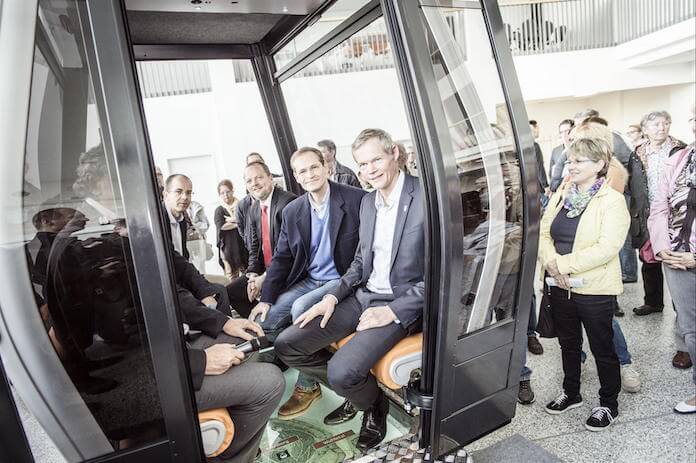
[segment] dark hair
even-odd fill
[[[249,162],[249,158],[253,156],[258,156],[264,163],[265,161],[261,154],[257,152],[252,152],[247,155],[245,161],[246,159],[247,165]]]
[[[324,148],[333,153],[336,153],[336,146],[334,142],[332,140],[328,139],[324,139],[317,142],[317,146]]]
[[[598,111],[594,109],[589,108],[575,114],[574,119],[585,119],[589,117],[598,116],[599,116],[599,112]]]
[[[312,147],[302,147],[293,153],[290,159],[290,163],[294,171],[293,161],[298,157],[306,153],[310,153],[314,154],[322,165],[325,165],[325,161],[323,156],[321,152],[317,149]]]
[[[169,186],[170,188],[172,182],[177,178],[182,178],[192,184],[192,183],[191,179],[187,176],[183,174],[173,174],[169,176],[168,176],[166,180],[165,181],[165,189],[169,189]]]
[[[529,124],[535,127],[538,125],[537,121],[535,120],[529,120]]]
[[[271,173],[269,168],[265,163],[257,161],[253,161],[255,162],[248,163],[245,168],[248,168],[254,166],[260,166],[263,170],[267,176],[271,176]]]
[[[220,187],[225,186],[230,190],[233,191],[234,189],[234,187],[232,183],[229,179],[224,179],[220,181],[217,186],[217,191],[219,195],[220,191]]]
[[[606,127],[609,125],[607,120],[601,117],[597,116],[591,116],[589,117],[588,117],[582,121],[582,124],[593,123],[597,123]]]
[[[563,119],[559,124],[559,128],[563,125],[569,125],[571,129],[575,126],[575,123],[573,119]]]

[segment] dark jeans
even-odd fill
[[[614,412],[618,411],[618,395],[621,388],[621,381],[619,361],[614,347],[612,325],[614,301],[615,296],[583,295],[571,293],[570,300],[566,291],[553,286],[550,299],[554,321],[561,349],[564,374],[563,390],[571,398],[577,396],[580,392],[581,363],[582,341],[583,343],[582,327],[585,328],[592,353],[595,358],[601,387],[599,391],[601,405],[609,408]]]
[[[248,281],[246,276],[241,276],[232,280],[230,284],[228,284],[226,288],[230,306],[240,315],[245,318],[248,318],[252,308],[256,305],[256,301],[250,302],[247,296],[247,285]]]
[[[662,263],[643,263],[641,270],[644,286],[644,304],[659,308],[664,308],[664,286],[662,268]]]
[[[622,274],[622,279],[625,281],[637,281],[637,266],[638,268],[636,251],[632,246],[630,234],[619,252],[620,263]]]
[[[408,334],[401,325],[394,323],[388,325],[359,332],[346,344],[333,355],[325,349],[332,343],[338,341],[354,332],[362,313],[366,308],[385,304],[391,302],[391,297],[372,293],[359,288],[354,296],[350,296],[338,304],[325,328],[320,327],[321,317],[317,317],[301,329],[297,325],[293,325],[284,330],[275,341],[276,355],[287,365],[319,380],[350,401],[358,410],[367,410],[376,402],[380,394],[377,382],[370,370],[379,359]]]

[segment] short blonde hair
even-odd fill
[[[613,135],[608,127],[597,122],[584,122],[575,127],[573,134],[574,141],[581,138],[600,139],[606,141],[610,148],[613,147]]]
[[[568,160],[571,156],[576,157],[582,156],[595,162],[604,161],[604,167],[597,173],[598,177],[605,177],[608,171],[612,156],[611,146],[606,139],[597,137],[596,138],[582,137],[574,140],[569,147],[567,153]]]
[[[395,144],[390,134],[381,129],[374,129],[370,128],[362,130],[360,133],[352,144],[351,149],[353,153],[362,146],[366,142],[374,138],[380,142],[385,153],[392,154]]]

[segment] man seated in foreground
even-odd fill
[[[364,191],[353,187],[329,181],[330,172],[320,151],[314,148],[305,147],[298,150],[291,156],[291,164],[295,177],[306,193],[301,197],[289,203],[282,212],[282,225],[270,266],[267,271],[259,302],[250,313],[250,320],[259,319],[267,337],[272,341],[300,315],[338,285],[339,279],[348,269],[354,257],[358,243],[359,211]],[[301,415],[321,396],[321,388],[316,380],[300,372],[292,396],[280,408],[278,413],[279,419],[288,419]],[[325,424],[338,424],[353,418],[357,412],[350,403],[346,403],[324,419]]]
[[[365,413],[357,444],[362,451],[373,447],[383,440],[386,433],[386,421],[389,405],[370,370],[378,360],[403,338],[420,330],[423,310],[424,282],[424,217],[422,192],[417,179],[400,171],[398,162],[399,150],[389,134],[380,129],[365,129],[354,142],[351,150],[361,173],[376,189],[363,198],[360,211],[359,246],[352,264],[340,281],[322,300],[296,319],[293,325],[281,333],[275,343],[275,352],[283,362],[321,380]],[[325,348],[354,332],[355,336],[333,355]]]

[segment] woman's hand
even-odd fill
[[[560,274],[560,273],[554,277],[559,288],[569,291],[571,287],[570,286],[570,275],[566,274]]]
[[[675,269],[686,270],[696,267],[696,260],[694,256],[691,252],[665,251],[661,251],[658,255],[662,260],[666,264],[670,267]]]
[[[546,269],[550,276],[556,278],[559,274],[560,276],[560,271],[559,271],[556,259],[553,260],[547,263],[546,268]]]

